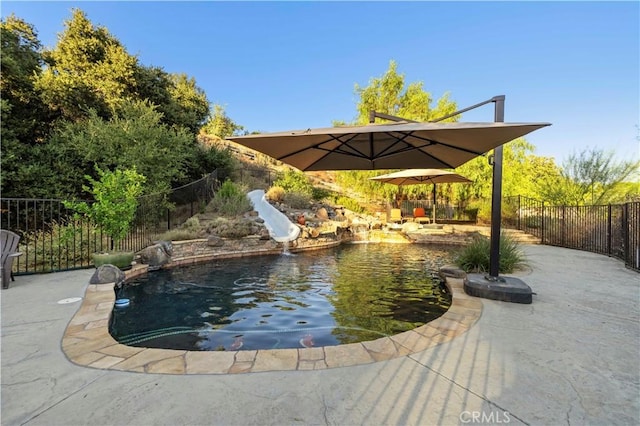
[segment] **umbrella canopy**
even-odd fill
[[[507,142],[549,125],[549,123],[505,123],[501,122],[481,123],[419,123],[397,122],[359,126],[337,127],[229,137],[228,139],[265,154],[304,171],[337,170],[357,170],[423,168],[454,168]]]
[[[400,185],[433,184],[433,191],[432,216],[431,220],[435,223],[436,200],[436,183],[470,183],[472,181],[465,177],[450,171],[435,169],[408,169],[401,171],[392,173],[370,178],[370,179],[392,184]]]
[[[458,183],[463,182],[468,183],[473,182],[469,179],[453,172],[437,169],[409,169],[401,171],[382,175],[370,178],[369,179],[397,185],[433,184],[442,183]]]

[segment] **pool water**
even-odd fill
[[[289,254],[218,260],[206,263],[151,272],[127,282],[116,294],[116,299],[129,298],[130,304],[124,307],[114,307],[109,329],[113,337],[122,344],[142,347],[204,351],[273,349],[327,346],[373,340],[415,328],[443,315],[451,304],[451,296],[436,273],[437,268],[451,261],[452,247],[408,244],[354,244],[324,250]]]

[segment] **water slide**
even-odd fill
[[[263,190],[255,190],[248,193],[247,195],[252,204],[254,209],[264,221],[265,226],[269,232],[271,238],[278,242],[286,242],[295,240],[298,236],[300,232],[300,228],[291,222],[288,217],[274,207],[267,201]]]

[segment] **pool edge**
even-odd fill
[[[196,374],[234,374],[273,371],[317,370],[367,364],[403,357],[423,351],[449,341],[469,330],[480,318],[483,307],[482,301],[464,292],[463,278],[444,275],[445,283],[452,296],[451,306],[442,316],[418,328],[395,335],[370,341],[342,345],[310,348],[241,351],[190,351],[131,347],[119,343],[108,333],[108,324],[115,301],[114,283],[88,285],[81,306],[68,324],[62,339],[62,349],[65,355],[72,363],[84,367],[142,373],[183,375]],[[130,270],[125,272],[127,279],[146,273],[149,268],[145,265],[136,265]]]

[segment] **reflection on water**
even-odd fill
[[[289,255],[252,257],[220,260],[209,263],[153,272],[134,279],[119,290],[118,298],[127,297],[132,301],[127,308],[114,308],[109,331],[121,343],[135,346],[191,350],[245,350],[326,346],[370,340],[412,329],[442,315],[451,304],[451,297],[435,274],[438,267],[450,262],[451,249],[445,247],[397,244],[356,244],[332,249]]]

